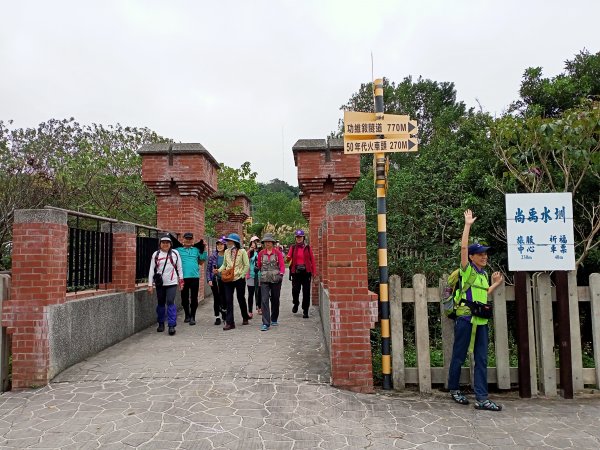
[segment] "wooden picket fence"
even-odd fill
[[[407,384],[418,385],[421,393],[430,393],[434,384],[447,386],[447,376],[452,350],[454,321],[444,317],[440,309],[439,317],[441,321],[443,352],[443,367],[430,367],[430,339],[428,303],[440,303],[443,282],[437,287],[427,287],[425,276],[417,273],[413,278],[412,288],[402,288],[399,275],[390,276],[389,290],[392,339],[392,361],[393,385],[396,390],[404,390]],[[585,385],[600,387],[600,273],[590,275],[589,286],[577,286],[575,272],[569,272],[570,331],[571,335],[573,385],[575,392],[582,391]],[[527,287],[531,384],[533,395],[556,396],[558,375],[554,345],[554,326],[551,302],[556,300],[549,273],[537,273],[528,278]],[[496,384],[499,389],[509,389],[518,383],[518,368],[509,366],[509,338],[507,318],[507,302],[515,302],[514,287],[505,285],[495,290],[492,296],[494,311],[493,323],[496,367],[488,367],[488,383]],[[592,331],[595,368],[583,368],[580,322],[579,302],[591,302]],[[403,307],[405,303],[414,305],[415,342],[417,367],[406,367],[404,357],[405,340],[403,330],[403,318]],[[462,368],[461,383],[470,384],[471,373],[469,368]]]

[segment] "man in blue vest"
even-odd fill
[[[194,325],[196,324],[196,312],[198,305],[198,296],[200,281],[200,269],[207,257],[203,239],[193,245],[193,233],[187,231],[183,236],[183,246],[177,249],[181,257],[183,269],[183,287],[181,291],[182,305],[184,310],[185,316],[184,322]]]

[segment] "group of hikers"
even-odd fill
[[[165,312],[170,336],[175,334],[177,311],[174,301],[177,287],[179,283],[186,322],[195,326],[198,303],[200,268],[206,261],[205,275],[213,294],[215,326],[224,322],[223,330],[236,329],[233,299],[235,293],[244,325],[248,325],[253,316],[252,309],[255,300],[257,314],[262,315],[261,332],[278,325],[281,286],[287,263],[292,281],[293,313],[299,312],[301,290],[303,318],[309,317],[311,279],[315,272],[315,262],[312,250],[308,244],[303,230],[296,230],[294,243],[285,256],[271,233],[266,233],[261,240],[255,235],[250,240],[248,250],[244,248],[238,234],[232,233],[217,240],[215,250],[208,257],[203,240],[193,244],[193,233],[185,233],[182,245],[170,235],[161,237],[159,250],[153,254],[149,274],[149,292],[156,288],[158,332],[164,331]],[[488,399],[487,367],[488,347],[488,315],[477,313],[486,307],[488,296],[505,281],[501,272],[493,272],[491,286],[485,269],[488,263],[488,247],[477,243],[469,244],[470,229],[476,219],[470,209],[464,212],[464,227],[461,242],[461,263],[458,272],[460,289],[456,290],[453,300],[455,321],[453,350],[448,376],[448,386],[452,400],[462,405],[470,404],[459,385],[461,369],[468,353],[473,353],[475,362],[473,384],[476,401],[475,409],[500,411],[503,407]],[[248,301],[246,301],[246,285],[248,289]],[[174,240],[178,248],[174,249]]]
[[[194,235],[190,232],[184,233],[182,244],[171,233],[160,237],[160,248],[152,254],[148,280],[148,290],[151,294],[156,289],[158,332],[164,332],[166,320],[169,336],[176,333],[177,318],[176,291],[180,289],[185,322],[195,326],[200,282],[200,276],[204,275],[213,295],[214,325],[223,325],[225,331],[235,329],[234,294],[237,299],[243,325],[248,325],[253,316],[253,306],[256,305],[256,313],[262,316],[261,332],[278,325],[281,288],[287,265],[292,282],[292,312],[297,314],[300,304],[300,292],[302,296],[301,306],[304,318],[309,318],[311,280],[316,268],[312,248],[307,244],[304,230],[298,229],[294,235],[295,242],[284,257],[283,249],[271,233],[266,233],[262,239],[256,236],[251,237],[247,251],[239,235],[232,233],[217,240],[214,250],[209,256],[203,239],[194,243]]]

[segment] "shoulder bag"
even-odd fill
[[[225,269],[221,272],[221,280],[224,282],[230,282],[234,281],[235,263],[240,249],[236,249],[236,254],[234,258],[232,267]]]

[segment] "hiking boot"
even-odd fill
[[[233,324],[226,324],[223,328],[224,331],[226,331],[230,330],[235,329],[235,325]]]
[[[190,316],[186,314],[184,319],[184,323],[186,323],[190,322],[191,318]]]
[[[191,316],[190,318],[189,325],[191,326],[196,325],[196,321],[194,316]]]
[[[158,325],[157,332],[164,332],[165,328],[164,323],[159,323]]]
[[[243,320],[242,325],[248,325],[249,323],[250,322],[246,319],[247,320]]]
[[[214,325],[221,325],[221,319],[220,317],[216,317],[215,320]]]
[[[297,305],[293,305],[292,311],[293,313],[297,313],[298,311],[299,306]]]
[[[309,316],[307,312],[303,313],[303,318],[305,318],[305,319],[309,318]]]
[[[175,335],[176,332],[175,327],[171,326],[169,326],[168,330],[168,334],[171,336]]]

